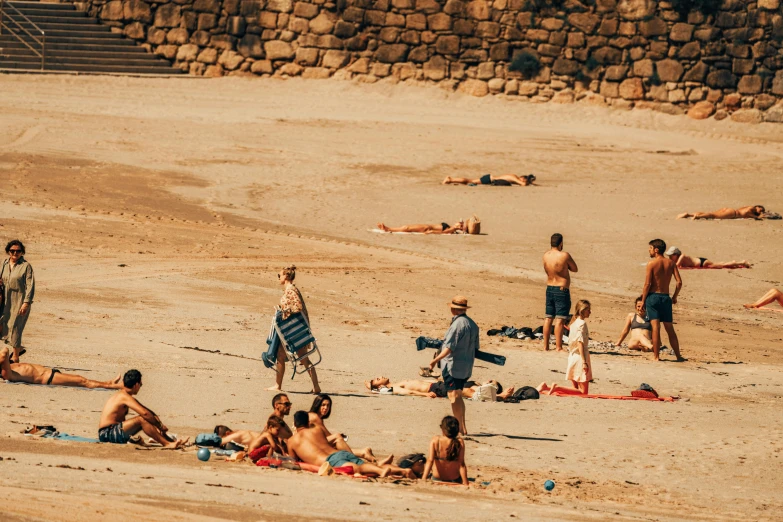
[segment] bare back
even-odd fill
[[[653,259],[647,264],[647,270],[650,284],[649,291],[651,293],[669,294],[669,289],[672,277],[676,268],[675,263],[669,259],[661,256]]]
[[[115,424],[124,422],[127,416],[129,410],[128,401],[135,401],[135,399],[123,389],[118,391],[109,398],[104,407],[101,416],[99,424],[99,429]]]
[[[547,277],[547,285],[568,288],[570,287],[570,271],[575,271],[575,265],[569,253],[553,248],[545,253],[543,257],[543,262]]]
[[[237,430],[239,431],[234,431],[230,434],[222,438],[222,444],[225,444],[229,442],[233,442],[247,447],[255,440],[261,437],[262,433],[248,430]]]
[[[316,426],[309,428],[303,428],[297,429],[296,433],[289,439],[287,444],[290,455],[306,463],[319,466],[336,450],[329,443],[321,427]]]

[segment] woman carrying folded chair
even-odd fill
[[[291,315],[301,312],[309,326],[309,316],[302,295],[294,283],[296,272],[296,267],[292,265],[283,269],[278,275],[279,281],[286,288],[280,302],[280,309],[283,321]],[[266,389],[272,391],[282,390],[282,383],[285,372],[286,355],[284,351],[283,343],[280,343],[278,350],[276,364],[276,385]],[[318,381],[316,370],[308,358],[303,358],[299,363],[306,367],[312,381],[313,387],[312,394],[319,394],[321,391]],[[300,349],[297,353],[301,354],[310,350],[310,344]]]

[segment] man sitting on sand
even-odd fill
[[[447,397],[447,391],[445,383],[441,380],[436,382],[417,380],[408,380],[395,383],[391,383],[389,378],[381,376],[365,382],[365,386],[368,390],[397,395],[419,396],[433,398],[443,398]],[[513,394],[515,390],[513,386],[505,390],[499,382],[495,380],[490,380],[485,383],[477,383],[473,381],[468,381],[463,391],[463,396],[468,399],[472,399],[480,386],[485,385],[494,385],[497,393],[497,400],[502,402]]]
[[[280,430],[279,435],[281,439],[286,440],[292,436],[293,432],[284,420],[285,416],[289,415],[292,404],[288,397],[285,393],[277,393],[272,400],[273,412],[270,414],[269,419],[276,416],[282,419],[284,425]]]
[[[310,424],[308,411],[297,411],[294,416],[294,424],[297,432],[288,440],[289,455],[297,460],[313,465],[321,466],[320,475],[331,474],[331,469],[344,466],[351,466],[355,473],[372,474],[384,477],[391,475],[414,479],[416,475],[409,469],[404,469],[388,464],[381,466],[367,463],[354,455],[346,451],[335,451],[328,441],[323,429],[319,426]]]
[[[775,301],[777,301],[780,306],[783,306],[783,293],[779,290],[772,288],[767,293],[754,303],[746,304],[742,305],[746,308],[751,309],[761,308]]]
[[[110,397],[106,403],[102,412],[99,424],[99,440],[104,443],[125,444],[129,442],[132,436],[142,431],[166,449],[175,449],[185,444],[188,440],[172,439],[167,434],[168,428],[164,425],[156,414],[144,406],[133,397],[139,392],[142,385],[142,375],[137,369],[127,371],[123,377],[123,387]],[[129,410],[135,411],[139,415],[127,421],[126,420]]]
[[[27,363],[9,363],[9,350],[6,346],[0,349],[0,371],[2,378],[10,382],[20,382],[32,384],[66,386],[88,388],[123,389],[119,374],[113,381],[98,381],[90,380],[78,375],[66,374],[55,368],[48,368],[40,365]]]
[[[676,219],[690,218],[695,220],[700,219],[761,219],[765,211],[765,207],[760,205],[742,207],[737,209],[729,208],[722,208],[713,212],[709,212],[683,213],[678,215]]]
[[[675,262],[678,268],[694,268],[725,269],[748,268],[752,266],[744,260],[739,262],[735,261],[729,262],[714,262],[702,257],[696,258],[682,254],[680,250],[675,246],[671,246],[666,250],[665,255]]]
[[[509,186],[516,185],[525,186],[532,185],[536,178],[533,174],[528,175],[521,177],[511,174],[496,176],[485,174],[480,178],[476,179],[458,178],[446,177],[441,184],[466,184],[479,185],[502,186]]]

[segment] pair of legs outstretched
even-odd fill
[[[137,416],[129,420],[123,421],[122,428],[127,435],[131,437],[137,434],[141,431],[166,449],[176,449],[182,446],[188,442],[190,438],[180,439],[173,439],[165,432],[163,432],[140,416]]]
[[[777,301],[780,306],[783,306],[783,293],[779,290],[772,288],[767,293],[754,303],[744,304],[744,307],[750,309],[759,308],[771,303]]]

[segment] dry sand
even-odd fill
[[[257,430],[270,412],[272,374],[257,361],[280,290],[274,274],[294,262],[325,359],[318,372],[336,404],[329,425],[381,454],[423,451],[450,409],[446,400],[370,396],[361,383],[368,377],[414,378],[429,354],[416,353],[411,342],[418,335],[441,336],[450,321],[445,302],[457,292],[469,296],[472,316],[484,330],[506,324],[537,326],[543,317],[543,276],[539,261],[552,232],[561,231],[581,270],[574,276],[574,297],[592,300],[591,334],[596,341],[614,340],[641,289],[649,239],[660,236],[686,253],[716,260],[748,259],[753,270],[683,272],[685,286],[675,316],[686,363],[652,362],[649,356],[598,348],[593,355],[595,393],[626,394],[643,382],[685,399],[672,404],[545,397],[519,404],[468,404],[468,467],[477,485],[469,488],[335,478],[196,459],[194,453],[47,441],[18,434],[28,424],[53,424],[66,433],[96,437],[98,414],[110,392],[0,384],[0,490],[4,520],[96,520],[131,511],[148,520],[362,519],[480,518],[664,520],[778,519],[783,504],[781,462],[783,360],[780,313],[743,311],[742,304],[781,284],[781,222],[699,222],[673,219],[679,212],[758,204],[783,212],[783,132],[780,126],[691,121],[647,111],[621,112],[588,106],[533,105],[496,98],[475,99],[428,88],[329,81],[147,79],[26,75],[0,77],[0,237],[23,239],[37,278],[37,295],[25,336],[26,359],[103,380],[135,366],[145,374],[141,400],[157,411],[174,432],[192,437],[220,423]],[[482,347],[509,357],[505,368],[477,365],[473,376],[518,386],[563,379],[566,357],[531,342],[482,337]],[[451,221],[479,214],[485,235],[476,237],[394,236],[367,232],[374,225]],[[487,173],[536,173],[540,185],[529,189],[440,186],[446,175],[474,177]],[[309,383],[301,377],[285,383],[297,410],[310,406]],[[551,494],[541,487],[548,477],[558,482]]]

